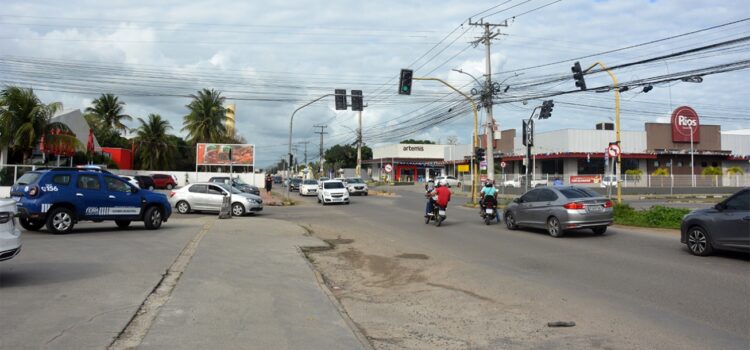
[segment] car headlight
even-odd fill
[[[323,195],[326,196],[330,196],[330,193],[327,191],[323,191]]]

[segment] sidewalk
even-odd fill
[[[163,306],[139,348],[146,349],[366,349],[339,310],[318,281],[309,264],[296,248],[302,246],[326,246],[319,239],[302,235],[306,232],[301,227],[282,221],[257,217],[246,217],[216,221],[200,243],[195,254],[167,303]]]

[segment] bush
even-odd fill
[[[722,171],[720,168],[716,167],[707,167],[702,170],[702,175],[722,175]]]
[[[636,210],[627,204],[616,204],[614,207],[614,220],[616,224],[635,226],[661,228],[668,228],[679,229],[683,216],[689,213],[691,209],[664,207],[666,206],[654,206],[646,210]]]

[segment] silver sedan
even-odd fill
[[[613,202],[592,190],[582,187],[566,186],[564,187],[552,187],[538,188],[528,191],[520,197],[513,200],[504,211],[504,216],[508,229],[514,230],[521,226],[546,229],[551,236],[556,237],[562,236],[565,230],[591,228],[595,234],[604,234],[608,226],[613,223]]]
[[[224,196],[232,195],[231,211],[233,216],[241,216],[248,213],[255,213],[263,210],[262,199],[258,196],[240,191],[226,184],[210,183],[194,183],[170,192],[169,197],[170,204],[181,214],[186,214],[194,210],[205,211],[220,211]]]

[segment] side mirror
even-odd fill
[[[719,203],[715,205],[714,208],[720,211],[722,211],[726,209],[726,207],[724,203]]]
[[[523,203],[523,201],[521,197],[518,197],[514,199],[513,202],[516,203]]]

